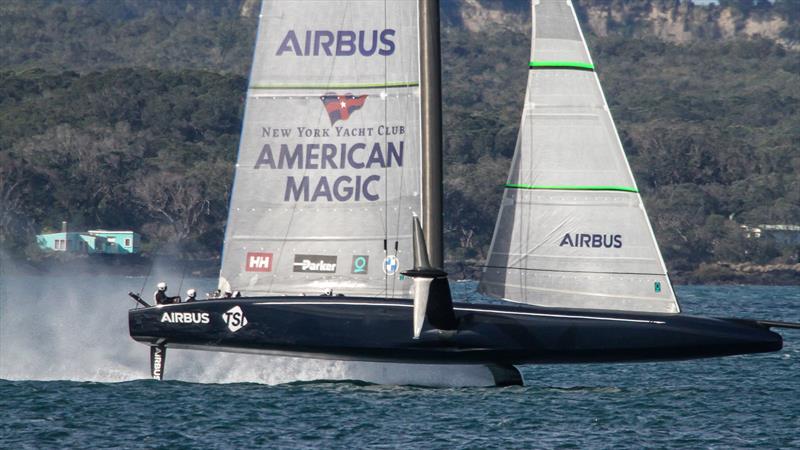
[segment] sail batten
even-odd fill
[[[506,300],[550,307],[676,313],[679,309],[635,181],[631,172],[571,3],[567,0],[533,0],[533,22],[530,67],[524,110],[515,152],[480,288],[481,292]]]
[[[419,86],[419,82],[397,81],[399,82],[371,83],[330,83],[308,84],[287,84],[257,85],[250,86],[250,89],[257,90],[272,90],[295,89],[369,89],[394,88],[415,87]]]
[[[531,61],[528,66],[532,69],[546,69],[550,68],[557,69],[573,69],[593,71],[595,66],[593,64],[576,61]]]
[[[504,185],[507,188],[541,190],[567,190],[590,191],[617,191],[637,193],[640,192],[636,188],[621,186],[550,186],[513,183],[509,183]]]

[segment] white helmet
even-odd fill
[[[196,290],[194,289],[190,289],[187,291],[187,295],[190,297],[194,298],[196,295]]]
[[[159,282],[157,285],[158,290],[161,291],[165,291],[167,288],[167,284],[164,282]]]

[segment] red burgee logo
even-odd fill
[[[271,272],[273,253],[255,252],[248,252],[246,255],[246,265],[245,270],[249,272]]]
[[[356,96],[349,93],[344,95],[340,95],[333,93],[325,93],[321,98],[331,121],[331,125],[340,120],[347,120],[353,112],[363,107],[367,97],[367,95]]]

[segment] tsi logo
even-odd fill
[[[248,322],[240,306],[236,306],[221,315],[231,332],[235,332],[244,327]]]
[[[273,255],[272,253],[256,252],[248,252],[246,255],[246,261],[245,270],[249,272],[271,272]]]

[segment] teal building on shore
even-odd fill
[[[83,232],[67,231],[66,223],[62,223],[62,232],[40,234],[36,236],[38,246],[43,250],[74,253],[119,255],[134,254],[139,252],[141,239],[139,234],[129,230],[90,230]]]

